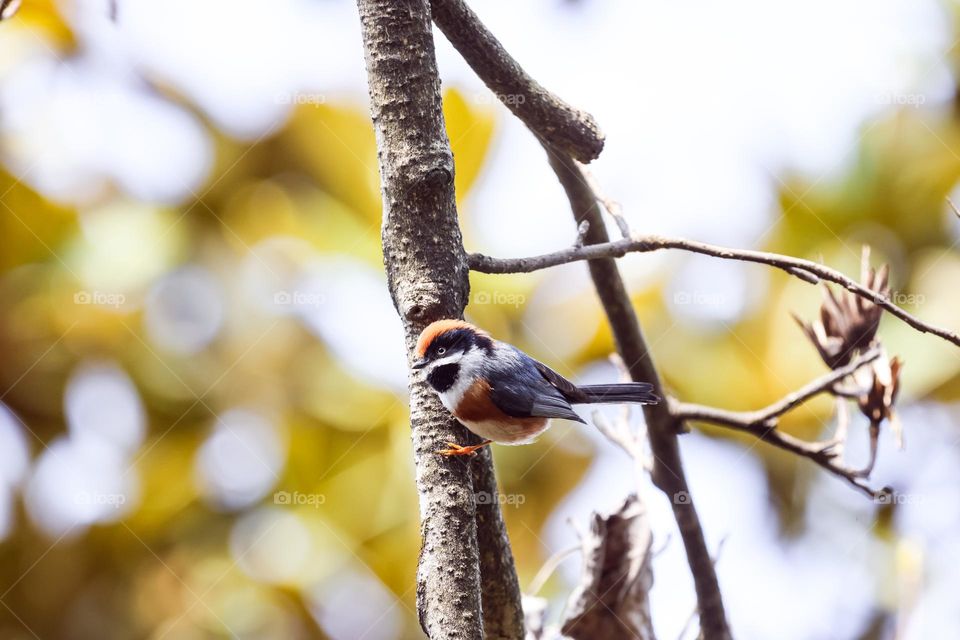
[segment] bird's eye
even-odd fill
[[[446,349],[442,347],[441,347],[437,349],[437,354],[439,355],[443,355],[446,351]]]

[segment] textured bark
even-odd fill
[[[677,435],[684,426],[671,415],[668,402],[643,406],[654,462],[652,476],[655,484],[670,500],[695,584],[702,633],[704,640],[726,640],[731,638],[713,562],[706,545],[699,519],[689,491],[680,456]],[[590,273],[614,335],[618,350],[633,380],[652,383],[658,396],[666,397],[661,381],[614,258],[589,260]],[[584,240],[585,244],[607,243],[609,239],[596,199],[581,169],[572,159],[561,152],[547,147],[550,163],[569,199],[577,224],[587,221],[589,226]]]
[[[460,317],[468,297],[469,285],[467,263],[457,218],[454,193],[454,166],[444,123],[428,0],[358,0],[367,68],[372,117],[376,133],[383,199],[382,236],[384,259],[391,296],[404,325],[406,344],[411,362],[417,337],[425,326],[436,319]],[[471,459],[447,458],[434,454],[448,441],[467,443],[474,437],[449,415],[418,375],[410,377],[410,402],[412,434],[420,508],[422,541],[417,580],[417,605],[421,626],[430,638],[478,639],[484,637],[480,554],[498,553],[496,561],[484,559],[484,570],[505,585],[486,606],[488,619],[511,620],[520,613],[519,595],[500,616],[497,607],[510,598],[510,581],[520,593],[497,499],[483,505],[478,513],[475,489],[497,495],[489,453]],[[522,623],[511,631],[509,624],[490,622],[492,637],[522,637]]]
[[[506,528],[502,518],[497,484],[492,464],[492,452],[487,446],[480,452],[473,464],[473,484],[477,496],[483,496],[488,499],[478,501],[476,508],[477,540],[479,548],[484,636],[489,639],[519,639],[524,637],[524,615],[522,607],[522,596]]]
[[[592,115],[571,106],[539,84],[523,70],[473,12],[462,0],[432,0],[433,19],[444,34],[486,85],[513,113],[539,136],[556,148],[583,162],[589,162],[598,157],[604,147],[604,137]]]

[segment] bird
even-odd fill
[[[472,432],[484,440],[478,445],[465,445],[449,442],[438,453],[445,456],[471,455],[491,443],[518,445],[532,442],[549,427],[551,418],[559,418],[585,423],[570,405],[623,403],[656,404],[660,400],[649,383],[637,382],[578,386],[547,366],[512,345],[492,338],[489,333],[463,320],[441,319],[430,324],[420,333],[415,349],[415,359],[411,367],[423,376],[447,410]]]

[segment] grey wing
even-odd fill
[[[491,399],[498,408],[508,415],[515,417],[532,417],[561,418],[581,422],[585,422],[573,410],[563,393],[540,372],[537,362],[519,351],[520,357],[511,367],[507,375],[491,375]]]
[[[573,383],[546,365],[534,359],[527,357],[544,379],[559,390],[566,400],[577,402],[583,400],[583,392]]]
[[[560,395],[555,396],[543,394],[537,396],[531,410],[531,415],[542,417],[566,419],[583,423],[585,422],[572,408],[568,402]]]

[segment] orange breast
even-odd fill
[[[479,435],[496,441],[506,443],[527,441],[544,430],[548,419],[540,417],[513,417],[505,413],[494,404],[490,396],[491,388],[485,380],[477,380],[467,389],[453,413],[465,425]]]

